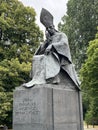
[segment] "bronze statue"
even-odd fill
[[[46,83],[55,84],[59,84],[60,82],[59,74],[62,69],[67,74],[77,87],[78,89],[79,87],[79,82],[77,77],[75,71],[74,67],[72,63],[70,51],[67,36],[63,33],[59,32],[54,28],[53,21],[53,17],[46,9],[42,9],[41,13],[40,18],[41,23],[46,27],[46,39],[44,43],[40,45],[35,54],[33,58],[32,76],[32,80],[29,82],[22,85],[23,86],[27,88],[33,87],[34,85],[39,84],[48,84]]]

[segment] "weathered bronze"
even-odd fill
[[[59,74],[60,74],[61,70],[63,70],[67,74],[77,87],[79,90],[79,83],[74,67],[72,63],[70,51],[67,36],[63,33],[59,32],[54,28],[53,21],[53,17],[46,9],[42,9],[41,13],[40,18],[41,23],[46,27],[46,39],[44,43],[40,45],[35,54],[33,58],[33,63],[32,76],[32,80],[29,82],[22,85],[23,86],[27,88],[33,87],[34,85],[39,84],[48,84],[46,83],[55,84],[59,84],[60,82]]]

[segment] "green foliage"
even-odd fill
[[[17,0],[5,0],[7,1],[1,0],[0,9],[0,26],[3,30],[3,37],[4,41],[7,40],[11,40],[9,41],[13,44],[18,43],[18,45],[22,44],[23,42],[23,44],[28,42],[29,45],[37,45],[40,41],[42,38],[42,33],[39,28],[35,22],[35,18],[36,14],[33,8],[22,6],[24,5]]]
[[[98,125],[98,96],[97,98],[93,98],[91,101],[89,108],[89,109],[86,114],[85,120],[87,124]]]
[[[81,81],[82,81],[81,86],[84,92],[84,94],[85,100],[83,100],[84,102],[84,107],[87,101],[89,105],[88,106],[89,108],[86,115],[86,122],[91,124],[91,123],[95,124],[97,123],[98,125],[98,39],[97,34],[95,40],[91,41],[90,40],[89,46],[87,50],[87,59],[83,65],[80,71]]]
[[[5,60],[3,59],[11,60],[11,58],[18,58],[20,62],[31,62],[32,58],[33,55],[35,50],[36,46],[29,46],[28,44],[24,44],[20,46],[16,46],[18,45],[16,44],[12,45],[7,46],[9,47],[5,46],[1,46],[0,51],[1,49],[0,55],[1,53],[0,61]]]
[[[73,61],[75,64],[77,69],[79,70],[81,68],[82,62],[83,64],[86,57],[86,51],[89,41],[94,39],[95,35],[97,31],[98,19],[98,1],[96,0],[69,0],[67,6],[67,15],[66,15],[62,18],[62,22],[58,24],[60,30],[67,34],[68,37],[71,50]]]
[[[25,62],[20,63],[18,59],[19,58],[13,59],[13,58],[10,60],[6,60],[6,59],[1,62],[0,63],[0,78],[1,76],[0,81],[0,89],[2,90],[3,87],[3,91],[9,92],[13,91],[14,88],[29,80],[29,74],[31,67],[30,68],[31,64],[30,62],[25,63]]]
[[[12,109],[12,93],[11,92],[7,93],[3,92],[0,92],[0,124],[5,125],[3,124],[7,124],[8,127],[11,128],[12,118],[12,111],[11,113]]]
[[[83,84],[82,87],[86,88],[87,91],[90,87],[94,87],[93,88],[91,91],[92,93],[93,89],[97,89],[95,87],[98,83],[98,79],[97,81],[98,75],[98,66],[97,68],[98,62],[98,39],[94,39],[96,40],[91,41],[88,48],[87,53],[88,58],[87,59],[81,70],[81,74],[83,83],[81,84]]]
[[[25,7],[22,3],[17,0],[0,0],[0,28],[2,28],[2,37],[0,43],[0,124],[6,124],[10,126],[11,128],[12,122],[12,93],[15,88],[15,87],[19,86],[25,82],[27,82],[30,80],[29,77],[30,72],[31,68],[32,58],[36,48],[38,45],[43,39],[43,34],[40,30],[38,26],[35,21],[36,20],[35,18],[36,14],[34,9],[30,7]]]

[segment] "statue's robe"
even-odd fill
[[[44,50],[43,52],[43,44],[41,45],[40,46],[36,52],[33,59],[33,74],[32,79],[34,78],[36,80],[40,83],[40,82],[44,83],[42,82],[48,81],[48,79],[50,79],[54,78],[56,83],[56,80],[58,80],[57,82],[59,81],[57,76],[60,72],[61,68],[62,69],[69,75],[70,79],[74,82],[78,89],[79,87],[79,83],[74,67],[72,63],[71,57],[70,50],[67,37],[64,33],[56,32],[55,35],[51,36],[50,44],[49,42],[48,45],[48,46],[44,47]],[[49,49],[50,50],[49,54],[45,54],[46,49]],[[48,44],[46,43],[44,43],[44,45],[45,46],[45,44]]]
[[[62,69],[69,75],[70,79],[74,82],[78,89],[79,87],[79,83],[74,67],[72,63],[70,51],[67,37],[64,33],[56,32],[55,35],[51,36],[51,41],[47,47],[45,49],[42,54],[42,51],[43,45],[40,45],[40,46],[36,52],[33,59],[33,74],[32,78],[34,78],[38,80],[38,79],[43,82],[44,81],[48,81],[48,79],[51,79],[57,77],[57,76],[60,72],[61,68]],[[48,49],[50,50],[49,55],[48,53],[46,56],[45,51],[46,50]]]

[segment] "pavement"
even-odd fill
[[[96,125],[94,129],[91,125],[88,129],[85,125],[84,128],[84,130],[98,130],[98,125],[96,128]]]

